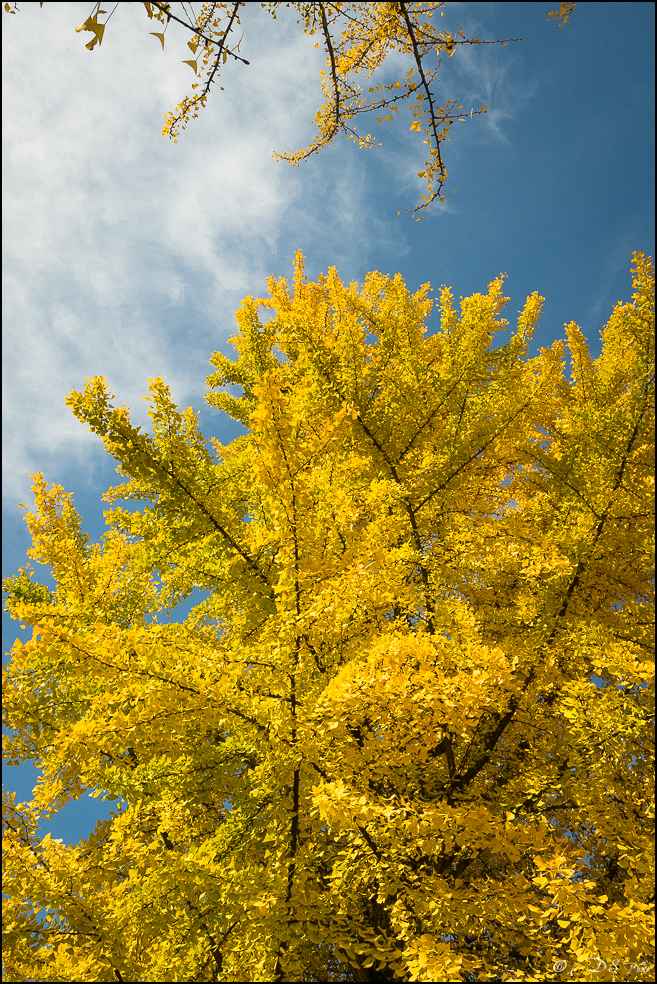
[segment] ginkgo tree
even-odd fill
[[[31,641],[15,643],[4,677],[5,753],[10,762],[33,760],[42,773],[29,803],[4,797],[4,978],[14,981],[406,981],[649,979],[653,958],[654,269],[648,257],[635,255],[633,302],[617,304],[602,334],[602,352],[593,360],[578,325],[567,325],[567,339],[530,357],[529,343],[543,302],[530,295],[509,342],[493,341],[505,329],[503,279],[456,305],[450,288],[441,289],[435,330],[429,333],[430,285],[411,294],[401,278],[370,273],[363,284],[342,285],[335,269],[309,283],[299,256],[293,283],[271,279],[266,298],[247,298],[237,314],[236,359],[215,352],[207,400],[243,424],[244,434],[225,446],[201,434],[193,409],[179,410],[162,378],[150,382],[152,433],[142,433],[98,376],[67,398],[73,413],[102,439],[124,480],[108,493],[107,532],[100,543],[89,543],[69,493],[36,475],[28,518],[32,560],[49,566],[56,588],[40,585],[30,564],[4,583],[10,613],[33,630]],[[67,802],[89,792],[117,802],[111,816],[75,846],[43,834],[46,819]],[[205,596],[179,623],[163,618],[196,589]]]
[[[444,2],[269,2],[258,5],[275,20],[282,9],[291,8],[306,35],[316,37],[326,52],[326,69],[320,73],[323,101],[313,119],[318,132],[308,147],[295,151],[275,153],[275,157],[296,165],[329,146],[339,134],[367,149],[381,144],[373,135],[357,128],[362,116],[373,118],[379,126],[395,119],[401,106],[411,114],[410,130],[418,133],[427,147],[423,170],[417,173],[427,189],[411,212],[422,213],[435,199],[444,200],[442,189],[448,177],[441,146],[448,141],[451,125],[486,112],[487,106],[466,110],[455,97],[445,100],[436,93],[441,57],[451,58],[463,46],[487,44],[505,45],[520,38],[488,40],[466,37],[463,29],[453,32],[439,30],[433,14],[444,15]],[[190,3],[143,2],[147,18],[162,30],[149,31],[165,49],[166,31],[172,23],[187,35],[184,63],[191,67],[196,81],[191,84],[191,92],[165,118],[163,134],[175,140],[204,106],[226,63],[250,64],[241,52],[240,15],[248,3],[240,0],[233,2],[202,3],[197,14]],[[108,12],[97,1],[86,19],[75,31],[93,34],[85,47],[91,51],[100,49],[108,23],[120,5],[117,1]],[[408,63],[407,71],[391,81],[378,81],[385,62],[392,55]],[[577,3],[564,2],[546,18],[558,18],[559,27],[567,23]],[[19,5],[4,3],[5,13],[16,14]]]

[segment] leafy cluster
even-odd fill
[[[645,980],[653,953],[654,805],[653,767],[654,271],[649,260],[635,253],[633,302],[617,305],[603,333],[601,355],[593,361],[579,327],[568,325],[569,377],[561,341],[530,358],[528,346],[543,300],[530,295],[510,341],[494,348],[493,337],[506,327],[502,278],[456,306],[450,289],[440,290],[438,329],[428,335],[429,286],[411,295],[400,278],[371,273],[363,285],[342,285],[335,271],[308,283],[299,257],[294,283],[271,279],[266,298],[247,298],[239,312],[234,361],[216,352],[207,400],[244,424],[245,434],[226,446],[204,440],[192,410],[179,411],[161,379],[151,382],[152,433],[142,434],[98,377],[68,398],[74,414],[100,436],[128,481],[110,492],[104,542],[90,544],[69,497],[37,476],[29,522],[33,560],[49,565],[57,590],[41,592],[27,571],[7,584],[9,611],[34,631],[29,643],[16,642],[4,677],[6,754],[12,762],[34,758],[42,773],[30,803],[5,802],[5,977],[13,981],[378,981],[614,979],[612,965],[624,980]],[[53,840],[38,829],[46,817],[86,791],[119,801],[112,817],[74,847]],[[207,596],[178,624],[160,618],[196,588]]]

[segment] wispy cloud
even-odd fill
[[[191,70],[149,36],[140,5],[121,5],[122,22],[109,26],[101,49],[87,54],[73,29],[86,15],[86,4],[46,5],[41,11],[35,3],[4,23],[4,169],[5,493],[13,501],[29,487],[28,473],[52,456],[80,456],[90,445],[88,436],[64,405],[64,396],[91,374],[103,374],[141,423],[147,420],[142,397],[148,376],[165,375],[179,400],[200,403],[209,353],[234,332],[234,312],[243,295],[263,293],[265,276],[290,269],[293,250],[321,242],[327,260],[361,276],[369,246],[392,234],[368,212],[364,165],[352,155],[347,168],[335,166],[331,153],[300,169],[272,161],[271,149],[292,148],[312,136],[311,122],[320,95],[318,72],[324,57],[290,19],[268,20],[260,10],[247,10],[245,42],[251,66],[227,66],[223,86],[175,144],[160,136],[163,115],[188,91]],[[49,43],[39,45],[39,59],[25,58],[25,38],[34,30]]]
[[[445,53],[441,59],[433,89],[438,103],[443,105],[455,98],[466,116],[483,105],[489,106],[485,113],[452,125],[448,142],[442,147],[443,157],[448,167],[470,155],[474,145],[512,144],[512,130],[506,124],[516,119],[532,101],[539,87],[539,80],[533,77],[519,48],[511,44],[504,47],[500,45],[460,45],[451,60]],[[425,190],[424,180],[417,176],[424,159],[424,150],[418,133],[409,131],[410,120],[401,111],[392,126],[379,129],[378,124],[373,124],[384,145],[382,153],[400,185],[409,196],[409,205],[416,205]],[[455,34],[462,27],[466,38],[494,40],[486,26],[471,14],[470,4],[452,3],[437,27]],[[407,57],[394,52],[375,76],[376,81],[386,82],[405,74],[410,64]],[[433,203],[430,214],[434,220],[445,214],[459,211],[459,203],[447,195],[445,201]],[[435,56],[429,55],[426,64],[435,65]],[[452,191],[452,183],[445,191]]]

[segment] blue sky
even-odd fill
[[[139,423],[147,425],[147,378],[164,375],[178,404],[198,409],[204,431],[226,441],[235,434],[221,414],[202,403],[209,357],[235,330],[234,312],[245,295],[262,295],[267,275],[290,276],[295,250],[302,249],[310,278],[334,264],[343,281],[360,280],[372,269],[402,274],[409,287],[450,285],[457,297],[479,291],[505,272],[510,326],[528,294],[536,290],[547,299],[534,345],[543,346],[564,335],[563,323],[575,319],[598,354],[600,331],[618,300],[631,300],[631,251],[654,254],[654,4],[580,3],[565,28],[545,19],[555,3],[447,3],[440,27],[484,39],[523,38],[510,45],[463,48],[441,66],[440,99],[456,97],[465,110],[489,103],[488,114],[454,126],[444,154],[449,176],[444,205],[434,206],[421,223],[398,211],[420,201],[423,151],[402,113],[392,128],[379,130],[383,146],[367,153],[342,140],[298,169],[272,160],[272,151],[309,144],[323,58],[285,10],[275,23],[255,3],[248,5],[241,52],[252,64],[227,66],[219,90],[175,145],[161,135],[163,117],[189,89],[190,69],[181,63],[182,36],[163,53],[139,4],[121,4],[99,50],[88,53],[74,27],[88,17],[91,3],[24,4],[16,17],[3,16],[3,250],[4,402],[3,577],[24,564],[29,540],[18,502],[30,502],[31,471],[70,490],[93,541],[103,533],[101,494],[117,480],[114,462],[64,405],[65,396],[88,376],[102,374]],[[110,806],[85,797],[48,821],[53,835],[75,843]],[[37,772],[28,766],[5,771],[5,785],[28,799]],[[3,615],[4,650],[23,632]]]

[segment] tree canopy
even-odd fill
[[[496,347],[495,335],[506,328],[502,277],[456,306],[450,288],[440,290],[437,330],[428,333],[429,284],[412,295],[401,278],[369,273],[364,284],[342,284],[335,270],[308,283],[299,256],[293,284],[271,279],[266,298],[247,298],[237,314],[236,359],[214,353],[207,400],[245,426],[244,434],[227,445],[203,437],[193,410],[179,410],[162,378],[150,382],[152,433],[142,433],[98,376],[67,398],[73,413],[102,439],[125,481],[106,493],[108,532],[91,544],[69,494],[35,475],[31,559],[49,566],[56,588],[40,585],[30,564],[4,583],[10,614],[34,630],[30,642],[16,641],[3,682],[8,761],[34,760],[43,774],[29,803],[4,796],[4,978],[14,981],[407,981],[646,979],[653,957],[654,268],[641,253],[634,255],[634,300],[614,307],[595,361],[577,324],[567,325],[567,339],[530,358],[529,344],[543,298],[530,295],[509,341]],[[68,801],[88,792],[118,802],[111,817],[73,847],[41,833],[38,826]],[[196,588],[206,595],[179,623],[163,618]]]
[[[269,2],[262,2],[259,6],[275,20],[281,8],[292,8],[305,34],[316,37],[326,53],[326,69],[320,73],[323,101],[313,119],[318,133],[307,147],[292,152],[280,151],[273,156],[296,165],[330,145],[341,134],[364,148],[376,147],[378,139],[358,128],[362,116],[373,118],[380,126],[395,119],[400,107],[407,109],[411,117],[410,129],[417,132],[426,147],[426,159],[418,176],[426,182],[425,194],[411,212],[420,213],[437,199],[443,200],[442,190],[448,176],[442,153],[442,144],[448,141],[451,125],[485,112],[488,106],[466,109],[454,98],[439,97],[436,90],[441,59],[445,54],[451,59],[461,46],[488,44],[505,45],[514,39],[486,40],[466,37],[462,29],[455,33],[439,29],[432,17],[444,14],[445,3],[364,2]],[[197,16],[191,3],[142,3],[149,20],[159,23],[163,29],[149,32],[164,46],[171,23],[188,34],[184,62],[191,67],[195,78],[190,91],[175,109],[166,114],[163,133],[175,140],[205,104],[226,63],[250,64],[241,54],[240,11],[248,5],[243,2],[202,3]],[[109,13],[98,2],[76,31],[93,34],[86,46],[91,52],[102,44],[107,24],[121,4],[116,2]],[[402,57],[409,67],[406,72],[387,82],[372,79],[392,54]],[[566,23],[577,4],[566,1],[548,15],[548,19],[557,18],[560,26]],[[19,5],[5,3],[5,12],[15,14]]]

